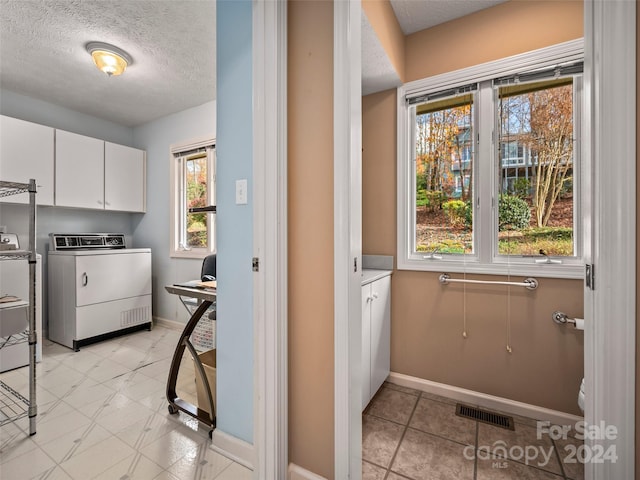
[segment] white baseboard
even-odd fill
[[[398,373],[391,372],[387,381],[394,384],[438,395],[473,405],[514,415],[522,416],[538,420],[544,420],[559,425],[575,425],[577,421],[582,421],[583,417],[571,414],[512,400],[427,380]]]
[[[290,462],[288,472],[288,480],[328,480],[324,477],[320,476],[305,469],[295,464],[291,463]]]
[[[154,324],[175,330],[183,330],[186,324],[174,320],[170,320],[159,317],[153,317]]]
[[[255,450],[254,445],[248,443],[218,429],[214,429],[212,437],[212,443],[211,448],[222,455],[252,470],[254,469],[255,459]]]

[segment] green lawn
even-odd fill
[[[548,256],[573,256],[573,248],[572,229],[564,227],[543,227],[541,228],[531,228],[519,231],[500,232],[499,249],[499,254],[524,255],[538,255],[542,249]],[[465,243],[467,253],[471,253],[470,235],[458,235],[417,246],[418,251],[430,252],[436,250],[441,253],[465,253]]]

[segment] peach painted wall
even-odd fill
[[[401,81],[405,82],[405,37],[402,31],[389,1],[390,0],[362,0],[362,9],[366,15],[380,42],[396,71]]]
[[[405,48],[405,81],[411,81],[498,59],[507,56],[582,37],[583,33],[583,2],[574,0],[566,1],[512,1],[406,36]]]
[[[333,4],[325,1],[288,1],[288,270],[289,426],[289,461],[328,479],[333,478],[334,452],[334,364],[333,217]]]
[[[540,279],[540,287],[534,292],[512,289],[509,306],[506,287],[467,287],[465,294],[460,285],[443,287],[438,282],[438,273],[394,271],[392,283],[391,367],[392,371],[574,414],[580,414],[576,399],[583,372],[583,333],[555,325],[550,318],[556,308],[576,316],[583,316],[582,280]],[[510,2],[441,26],[409,36],[406,43],[407,79],[414,80],[424,76],[461,68],[582,36],[583,11],[581,2]],[[396,91],[392,90],[363,97],[363,254],[396,255]],[[523,38],[516,42],[496,42],[492,33],[509,31],[515,21]],[[563,17],[563,35],[539,27],[540,19]],[[506,352],[507,318],[510,322],[512,354]],[[461,338],[465,303],[468,339]],[[476,27],[481,22],[488,22],[492,28]],[[418,61],[422,68],[414,68]]]

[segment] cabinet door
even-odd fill
[[[99,209],[104,209],[104,141],[60,130],[56,130],[56,152],[55,205],[60,206]]]
[[[53,205],[54,201],[54,129],[49,127],[5,116],[0,116],[0,179],[4,181],[10,181],[26,183],[32,178],[36,180],[37,188],[36,202],[40,205]],[[28,203],[28,194],[24,194],[3,198],[2,202],[13,203]]]
[[[371,396],[374,395],[389,375],[390,371],[390,284],[391,278],[388,276],[375,281],[371,285],[371,295],[373,299],[371,303]]]
[[[371,313],[371,284],[362,286],[362,375],[362,409],[364,410],[371,398],[371,384],[370,380],[371,376],[371,339],[370,335],[371,325],[370,321]]]
[[[141,212],[145,211],[145,152],[131,147],[105,142],[105,209],[110,210]]]
[[[104,254],[81,256],[76,257],[76,269],[75,273],[76,287],[76,306],[82,306],[150,294],[151,290],[151,253],[131,253]]]

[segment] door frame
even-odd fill
[[[586,480],[613,478],[634,478],[635,454],[636,311],[636,178],[636,84],[636,2],[622,1],[588,0],[585,4],[585,88],[588,110],[585,148],[592,159],[592,170],[585,180],[591,184],[592,226],[585,263],[595,266],[595,290],[585,287],[584,294],[585,330],[585,420],[590,426],[602,422],[617,429],[617,438],[609,439],[586,440],[587,449],[593,453],[593,444],[602,444],[606,450],[613,447],[619,459],[614,462],[584,464]]]
[[[252,5],[253,25],[252,51],[253,75],[253,206],[254,212],[253,256],[258,262],[254,282],[254,394],[254,439],[255,453],[253,479],[278,480],[287,478],[288,458],[287,281],[287,25],[287,2],[253,1]]]
[[[334,1],[334,164],[334,382],[334,477],[341,479],[360,479],[362,474],[361,359],[362,328],[361,324],[362,222],[362,172],[361,159],[362,147],[361,122],[362,118],[361,69],[361,0]]]

